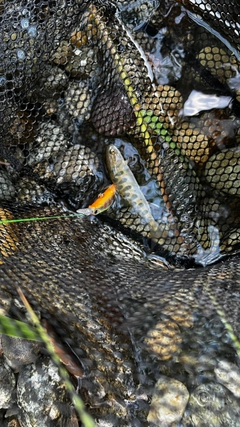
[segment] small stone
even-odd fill
[[[46,168],[46,173],[51,172],[52,176],[56,178],[58,184],[62,184],[64,182],[70,182],[74,181],[75,185],[81,184],[81,180],[83,176],[90,175],[95,175],[98,171],[99,163],[99,159],[97,155],[87,147],[81,145],[77,144],[64,151],[59,152],[56,158],[56,162]]]
[[[239,398],[240,396],[240,369],[234,364],[230,362],[226,361],[220,361],[214,371],[217,381],[219,382],[227,388],[233,393],[235,397]]]
[[[157,382],[153,394],[152,401],[150,406],[150,410],[147,418],[148,422],[152,422],[154,426],[169,427],[174,423],[178,423],[181,419],[184,413],[189,397],[189,393],[185,385],[179,381],[166,376],[162,375]]]
[[[202,426],[213,427],[240,427],[239,419],[240,413],[239,399],[235,398],[233,394],[225,387],[217,382],[211,381],[212,382],[204,383],[197,387],[191,392],[188,404],[182,420],[182,427],[198,427]]]
[[[61,127],[57,126],[52,122],[44,122],[39,125],[37,131],[37,135],[34,142],[30,148],[30,153],[27,159],[27,164],[30,166],[34,166],[39,163],[49,159],[51,157],[56,155],[59,151],[67,146],[68,142],[65,137]]]
[[[180,329],[176,323],[167,319],[157,323],[153,330],[152,328],[148,333],[144,341],[147,346],[149,351],[150,351],[160,359],[165,361],[170,359],[179,351],[182,341]]]
[[[10,367],[17,371],[24,365],[33,363],[37,359],[40,348],[42,347],[42,343],[31,341],[25,339],[17,338],[13,338],[9,336],[3,335],[2,338],[2,349],[7,362]]]
[[[6,365],[5,366],[3,358],[0,358],[0,408],[8,408],[12,402],[12,393],[15,387],[15,378],[14,374],[10,368]]]
[[[70,114],[74,117],[78,119],[78,125],[82,124],[84,120],[89,120],[90,118],[92,103],[92,95],[91,90],[89,87],[89,83],[84,81],[76,82],[75,81],[70,83],[68,88],[65,94],[65,98],[66,106]]]
[[[14,198],[16,191],[12,181],[8,173],[4,170],[0,170],[0,200],[11,200]]]
[[[38,359],[34,364],[26,366],[23,370],[20,371],[17,387],[17,401],[19,408],[19,413],[18,417],[21,427],[48,427],[52,425],[59,427],[66,424],[66,420],[68,419],[70,402],[68,401],[65,387],[62,385],[60,375],[59,377],[58,369],[48,357],[44,357]],[[66,409],[64,404],[58,406],[58,402],[66,402]],[[60,415],[63,411],[64,415]]]
[[[59,418],[60,414],[61,415],[57,406],[53,405],[50,410],[49,415],[50,419],[53,420]]]
[[[10,421],[8,420],[6,420],[3,427],[20,427],[20,425],[17,419],[15,418],[11,419]]]

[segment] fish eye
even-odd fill
[[[110,146],[112,147],[109,147],[109,152],[112,156],[115,152],[114,147]]]

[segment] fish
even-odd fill
[[[114,200],[116,192],[116,185],[112,184],[103,192],[105,193],[101,193],[95,201],[85,209],[81,209],[77,210],[77,213],[87,215],[97,215],[108,209],[112,204]]]
[[[126,161],[117,147],[111,144],[107,147],[106,156],[106,162],[109,174],[112,181],[115,186],[118,193],[122,198],[124,200],[128,202],[130,206],[134,209],[135,213],[141,218],[144,224],[148,224],[150,228],[150,232],[152,237],[157,238],[156,234],[159,230],[159,226],[153,217],[151,211],[149,204],[146,199],[142,192],[140,187],[135,178]]]
[[[182,422],[182,427],[186,427],[190,426],[195,427],[205,426],[212,427],[240,427],[240,402],[225,386],[213,381],[205,384],[202,384],[195,388],[191,394]]]

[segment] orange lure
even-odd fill
[[[89,207],[85,209],[81,209],[77,210],[77,213],[88,215],[97,215],[101,213],[110,207],[113,202],[116,192],[116,188],[114,184],[112,184],[103,192],[105,193],[101,193],[98,197]]]
[[[112,184],[103,192],[105,193],[101,193],[97,199],[93,204],[89,205],[89,208],[93,210],[94,213],[92,214],[96,215],[102,212],[108,208],[109,207],[110,207],[113,202],[116,192],[116,188],[114,184]]]

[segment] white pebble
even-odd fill
[[[240,371],[238,367],[234,364],[230,362],[226,361],[220,361],[214,371],[217,381],[227,388],[238,398],[240,397]]]
[[[179,381],[162,375],[157,382],[154,390],[151,404],[150,409],[147,420],[157,426],[168,427],[172,426],[172,423],[178,423],[181,419],[184,413],[187,404],[189,399],[189,393],[185,385]]]

